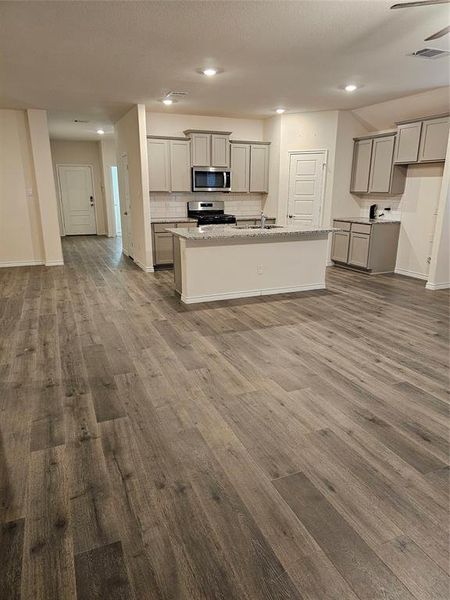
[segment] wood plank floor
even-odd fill
[[[170,270],[147,275],[121,254],[116,239],[76,237],[64,239],[65,267],[6,268],[0,271],[0,596],[6,600],[300,599],[317,600],[445,600],[449,598],[448,521],[449,463],[448,432],[448,293],[426,291],[423,282],[393,275],[369,276],[334,268],[329,269],[325,291],[185,306],[175,297]]]

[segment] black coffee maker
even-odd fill
[[[372,219],[376,219],[376,214],[378,206],[377,204],[373,204],[370,206],[369,213],[369,218]]]

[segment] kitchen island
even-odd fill
[[[195,228],[170,228],[166,230],[173,234],[174,252],[174,270],[175,288],[185,304],[281,293],[320,289],[325,288],[325,274],[327,259],[328,237],[333,228],[293,227],[269,226],[265,228],[211,225]]]

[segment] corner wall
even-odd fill
[[[136,105],[115,124],[116,132],[117,163],[119,171],[119,180],[121,200],[125,197],[123,186],[124,176],[121,156],[128,155],[128,179],[131,216],[131,227],[133,242],[133,258],[137,265],[147,272],[153,271],[153,259],[151,233],[147,150],[146,131],[146,117],[144,105]]]
[[[32,265],[40,264],[53,265],[63,264],[62,252],[57,221],[57,205],[52,170],[46,112],[41,110],[0,110],[0,267]]]

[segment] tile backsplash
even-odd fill
[[[379,198],[381,197],[371,198],[359,198],[358,201],[360,208],[360,217],[368,217],[371,204],[378,204],[377,215],[384,213],[383,220],[401,220],[401,210],[400,205],[402,196],[392,196],[394,197]],[[390,208],[390,211],[385,211],[386,208]]]
[[[225,202],[225,212],[231,214],[238,215],[256,215],[260,213],[264,204],[265,199],[265,195],[255,193],[249,194],[229,193],[231,194],[217,193],[210,193],[206,194],[194,193],[150,193],[150,211],[151,217],[157,218],[172,217],[178,217],[183,218],[187,216],[187,202],[191,200],[208,200],[206,201],[220,200]]]

